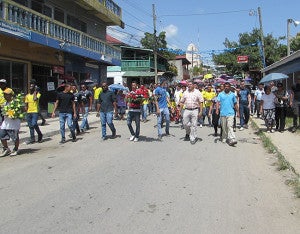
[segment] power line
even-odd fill
[[[148,11],[144,10],[142,7],[138,7],[142,5],[138,5],[140,4],[135,2],[133,4],[131,3],[129,3],[131,2],[127,0],[123,0],[124,2],[125,3],[130,6],[135,10],[137,9],[139,10],[151,18],[152,18],[152,13],[151,15]]]
[[[245,10],[238,10],[232,11],[216,12],[202,13],[186,14],[177,14],[161,15],[161,17],[172,17],[176,16],[176,17],[180,16],[184,17],[185,16],[198,16],[211,15],[226,14],[237,13],[242,12],[246,12],[246,11],[248,12],[252,9],[249,9]]]

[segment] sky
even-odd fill
[[[154,29],[153,25],[152,4],[154,4],[157,18],[156,24],[157,32],[165,31],[167,36],[167,43],[168,48],[180,49],[186,51],[189,44],[191,43],[195,44],[204,61],[208,63],[211,58],[211,51],[221,51],[225,48],[223,44],[226,37],[231,41],[238,41],[238,34],[250,32],[255,28],[260,28],[258,13],[258,6],[261,10],[263,31],[264,35],[271,34],[275,37],[286,36],[287,30],[287,19],[291,19],[300,21],[300,0],[288,0],[284,1],[274,0],[174,0],[114,0],[122,9],[122,20],[125,24],[125,30],[118,27],[109,27],[108,33],[120,40],[133,46],[140,46],[139,40],[143,37],[145,32],[153,33]],[[300,24],[296,27],[290,23],[290,36],[293,37],[300,31]],[[280,42],[286,45],[286,39]]]

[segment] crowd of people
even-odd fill
[[[251,115],[264,119],[268,133],[276,131],[283,133],[286,129],[286,118],[288,110],[291,109],[293,114],[293,127],[290,131],[294,132],[298,129],[300,98],[300,81],[292,86],[291,90],[286,90],[281,82],[275,85],[273,81],[269,85],[260,84],[254,89],[247,85],[244,81],[240,81],[237,86],[227,82],[222,84],[214,84],[213,80],[201,83],[190,80],[181,82],[175,85],[170,85],[163,77],[158,84],[142,85],[132,82],[130,88],[110,90],[108,84],[104,82],[90,89],[83,83],[79,88],[74,84],[65,83],[62,90],[58,91],[52,114],[54,118],[58,112],[61,139],[59,143],[63,145],[66,141],[65,130],[66,122],[70,132],[70,136],[75,143],[77,135],[89,130],[88,116],[94,107],[101,122],[101,136],[103,141],[107,140],[106,125],[111,129],[111,138],[116,138],[117,130],[114,125],[113,120],[127,120],[130,141],[138,142],[140,134],[140,123],[148,121],[148,115],[153,114],[157,119],[157,137],[159,141],[165,136],[170,135],[170,124],[172,120],[176,124],[181,124],[182,129],[185,129],[184,141],[189,141],[193,145],[198,141],[197,128],[205,125],[211,128],[215,137],[220,136],[220,141],[231,146],[237,145],[236,132],[238,125],[240,132],[248,128],[248,123]],[[40,113],[39,106],[40,92],[34,81],[31,81],[28,94],[24,97],[24,109],[31,139],[28,143],[43,142],[43,135],[37,123]],[[3,146],[1,156],[18,155],[19,140],[20,118],[12,118],[2,113],[2,122],[0,132],[1,142]],[[14,100],[14,91],[6,86],[6,80],[2,79],[0,83],[0,104],[2,108]],[[7,142],[10,138],[15,144],[12,152],[8,147]],[[81,116],[81,124],[79,125],[79,116]],[[34,136],[37,132],[37,142]],[[241,121],[237,125],[237,118]],[[135,130],[132,126],[135,121]],[[163,125],[165,129],[163,134]]]

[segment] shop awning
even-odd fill
[[[126,71],[124,75],[122,76],[127,77],[153,77],[155,76],[154,72],[144,71]]]

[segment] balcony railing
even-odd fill
[[[148,60],[122,60],[122,71],[150,71],[150,61]]]
[[[15,24],[19,26],[27,29],[53,38],[74,45],[96,52],[103,54],[112,58],[120,60],[121,56],[121,50],[115,47],[109,45],[97,38],[91,36],[59,22],[41,14],[21,5],[9,0],[0,0],[0,20]]]
[[[153,61],[145,60],[122,60],[122,71],[151,71],[151,69],[154,69],[154,63]],[[157,64],[157,67],[159,71],[166,71],[166,67],[165,66],[161,64]]]

